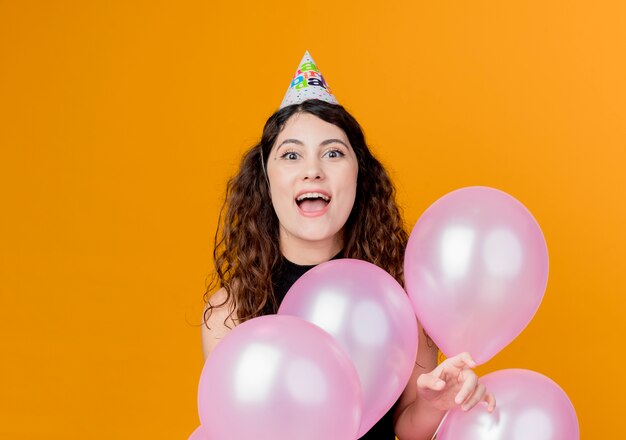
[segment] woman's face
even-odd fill
[[[338,127],[308,113],[298,113],[289,118],[271,150],[267,163],[267,172],[272,203],[280,223],[280,243],[284,253],[286,247],[314,245],[320,247],[328,245],[333,252],[340,250],[341,242],[340,232],[346,222],[354,204],[356,193],[358,169],[357,159],[344,131]]]

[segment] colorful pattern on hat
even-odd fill
[[[310,99],[319,99],[334,104],[338,104],[338,102],[332,93],[329,87],[308,51],[306,51],[292,80],[280,107],[281,108],[294,104],[298,104]]]

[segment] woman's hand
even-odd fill
[[[495,408],[495,397],[487,391],[484,385],[480,383],[477,376],[471,369],[477,366],[469,354],[465,352],[445,360],[429,373],[421,374],[417,380],[417,391],[420,399],[430,403],[435,409],[447,411],[460,404],[463,411],[467,411],[482,401],[486,402],[488,411],[492,412]]]

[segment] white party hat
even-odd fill
[[[280,106],[282,108],[294,104],[298,104],[310,99],[319,99],[334,104],[339,104],[331,91],[308,51],[306,51],[292,80]]]

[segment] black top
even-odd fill
[[[279,306],[290,288],[297,280],[309,270],[316,266],[314,265],[298,265],[289,261],[283,257],[279,267],[273,273],[273,284],[276,303]],[[395,440],[393,419],[394,405],[369,431],[360,438],[362,440]],[[271,305],[266,308],[267,314],[276,313]],[[332,258],[341,258],[341,253]]]

